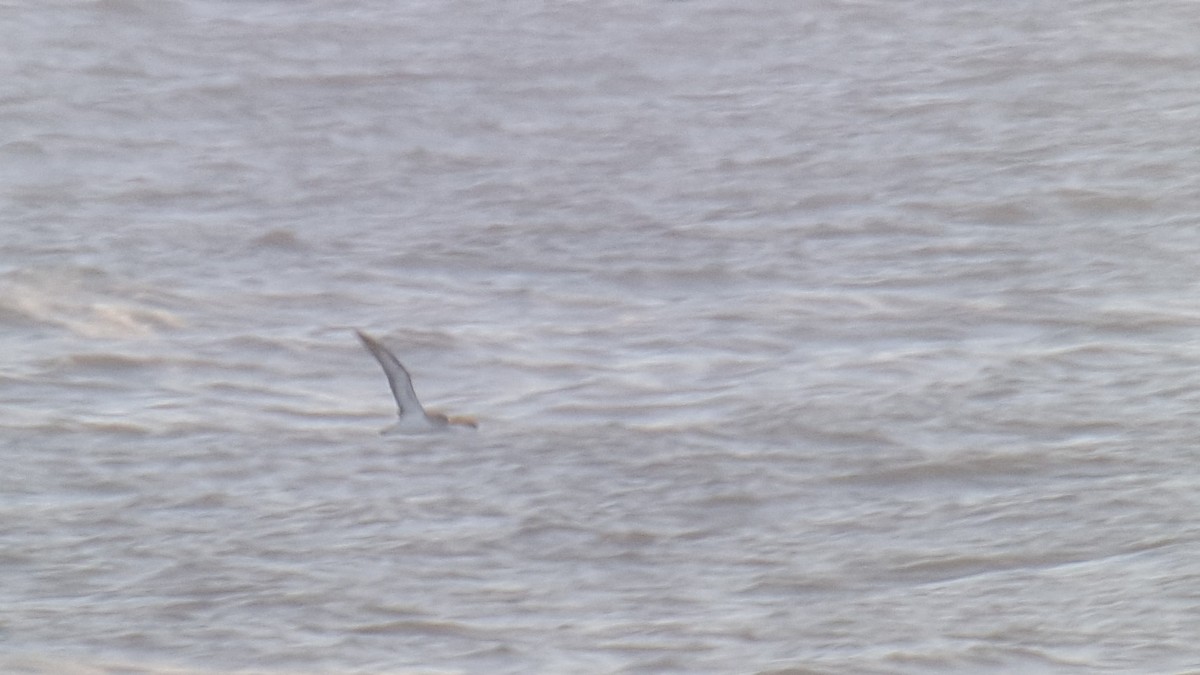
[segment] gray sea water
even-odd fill
[[[1199,9],[1188,0],[1020,2],[945,0],[480,2],[148,0],[3,0],[0,12],[0,672],[49,674],[652,673],[1200,673],[1200,227]],[[480,418],[477,433],[380,437],[395,412],[382,374],[352,329],[376,334],[406,363],[427,406]]]

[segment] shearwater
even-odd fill
[[[383,430],[382,434],[403,433],[417,433],[444,430],[456,427],[477,428],[477,421],[472,417],[450,416],[434,411],[426,411],[417,398],[409,372],[392,353],[378,341],[360,330],[355,330],[357,335],[365,346],[382,366],[397,404],[399,421],[395,424]]]

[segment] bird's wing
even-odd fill
[[[380,364],[386,375],[398,407],[398,413],[401,418],[408,414],[424,415],[424,410],[415,393],[409,373],[390,351],[375,339],[361,331],[356,331],[359,338]]]

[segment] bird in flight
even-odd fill
[[[365,346],[382,366],[397,405],[399,419],[397,423],[381,432],[385,434],[400,433],[419,433],[460,428],[477,428],[478,424],[473,417],[449,416],[439,412],[425,410],[417,398],[409,372],[390,351],[374,338],[356,329],[356,334]]]

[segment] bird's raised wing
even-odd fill
[[[356,331],[358,337],[381,365],[386,375],[398,407],[398,414],[402,419],[407,415],[415,415],[419,418],[424,416],[425,412],[416,395],[412,384],[411,377],[406,369],[390,351],[375,339],[361,331]]]

